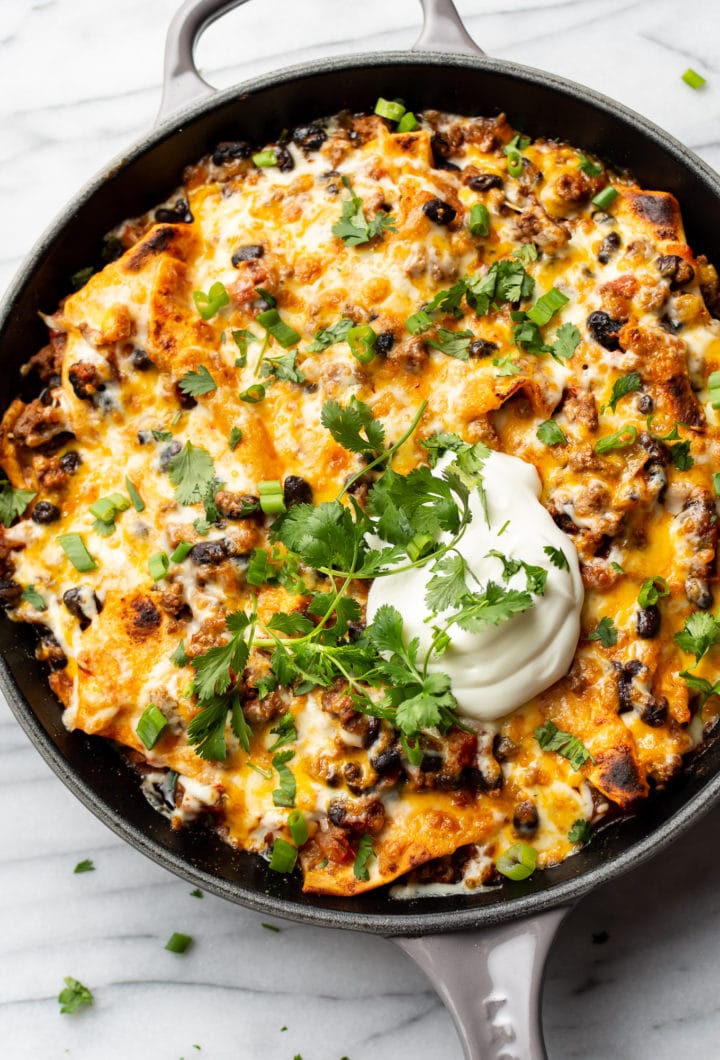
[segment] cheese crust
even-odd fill
[[[109,244],[118,254],[47,317],[51,343],[29,361],[46,385],[40,398],[10,404],[0,427],[0,464],[13,487],[37,493],[26,513],[3,533],[0,555],[9,618],[37,624],[66,725],[110,738],[131,751],[149,795],[177,827],[210,813],[229,844],[267,857],[277,837],[292,843],[287,806],[275,805],[274,729],[288,711],[294,718],[294,808],[303,812],[309,834],[299,853],[306,891],[348,896],[405,877],[477,887],[498,883],[494,859],[519,840],[533,844],[540,868],[559,863],[579,848],[568,836],[578,819],[598,824],[666,785],[715,724],[717,695],[702,703],[680,673],[715,680],[712,649],[699,664],[673,640],[692,612],[712,606],[717,538],[714,468],[720,468],[718,415],[709,399],[708,378],[720,363],[720,298],[715,270],[687,246],[676,199],[590,163],[571,145],[539,140],[522,147],[520,173],[511,177],[505,148],[516,134],[506,121],[425,112],[417,129],[403,134],[382,117],[341,115],[295,132],[293,141],[271,146],[279,166],[256,166],[245,144],[225,144],[186,171],[181,188],[159,209],[118,225]],[[404,475],[427,460],[421,441],[441,431],[521,457],[538,468],[543,503],[577,547],[586,592],[580,641],[568,676],[501,721],[423,734],[424,762],[409,762],[392,726],[356,712],[346,684],[297,692],[279,685],[260,698],[256,687],[268,670],[269,651],[252,650],[245,673],[232,675],[252,734],[248,753],[227,723],[225,761],[201,758],[186,732],[201,708],[193,691],[193,659],[227,641],[226,616],[256,606],[261,618],[302,609],[304,598],[277,584],[248,585],[247,564],[255,549],[267,549],[272,516],[245,512],[263,482],[302,478],[316,504],[334,499],[363,461],[337,443],[320,422],[324,402],[365,401],[395,442],[427,401],[418,429],[395,457],[393,468]],[[448,355],[407,329],[406,320],[463,277],[481,275],[530,245],[538,253],[524,259],[537,295],[556,287],[567,299],[546,331],[574,324],[581,339],[569,359],[531,351],[514,340],[513,304],[492,305],[487,313],[435,314],[433,326],[472,332],[467,361]],[[217,511],[180,503],[167,467],[187,441],[213,458]],[[274,299],[280,319],[300,335],[292,370],[273,378],[257,369],[264,332],[257,319]],[[350,245],[331,232],[350,193],[361,198],[366,219],[389,214],[395,224],[361,245]],[[382,337],[369,364],[360,363],[345,340],[308,353],[315,334],[346,318]],[[541,749],[534,730],[547,720],[581,740],[592,757],[577,770],[559,753]],[[117,511],[113,532],[103,535],[88,507],[103,496],[128,493],[128,479],[144,505]],[[640,588],[648,578],[664,578],[668,593],[658,601],[659,628],[647,636],[656,616],[638,617]],[[137,734],[138,721],[152,703],[168,723],[150,750]],[[96,566],[78,573],[57,540],[79,533]],[[182,541],[194,549],[156,582],[148,571],[150,557],[173,554]],[[219,283],[229,301],[205,321],[192,292],[208,293]],[[193,399],[178,387],[184,376],[205,368],[216,386]],[[565,436],[563,444],[543,444],[537,428],[552,417]],[[488,234],[473,234],[468,223],[478,203],[488,210]],[[353,871],[362,836],[373,837],[366,874]],[[635,372],[639,384],[610,406],[615,382]],[[604,617],[614,623],[615,643],[591,638]],[[610,182],[618,194],[604,210],[591,202]],[[622,430],[625,446],[596,451],[597,442]],[[264,356],[271,361],[287,353],[270,335]],[[44,599],[44,611],[18,593],[29,585]],[[170,658],[182,639],[184,665]],[[364,606],[367,584],[352,592]]]

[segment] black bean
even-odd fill
[[[631,697],[633,680],[643,669],[646,669],[639,660],[630,660],[623,666],[616,664],[619,707],[618,713],[624,713],[632,709],[632,701]]]
[[[177,401],[183,409],[188,410],[195,408],[197,405],[197,400],[190,394],[185,393],[180,386],[180,382],[176,382],[174,385],[174,390]]]
[[[483,339],[477,339],[470,343],[468,351],[470,358],[478,358],[490,356],[496,352],[498,348],[497,344]]]
[[[297,504],[312,504],[313,498],[312,487],[302,476],[290,475],[285,478],[283,485],[283,497],[285,505],[288,508]]]
[[[165,471],[168,469],[171,459],[181,451],[182,447],[181,443],[175,439],[159,453],[159,463],[161,471]]]
[[[42,661],[47,662],[51,670],[62,670],[67,664],[68,660],[54,635],[49,631],[44,631],[41,637],[40,643],[36,652],[36,657]]]
[[[375,759],[371,761],[371,764],[378,774],[383,775],[395,772],[401,769],[402,765],[402,759],[399,751],[395,748],[390,748],[381,752]]]
[[[218,144],[212,156],[212,160],[215,165],[224,165],[232,161],[250,157],[252,150],[251,145],[244,141],[225,141]]]
[[[443,761],[441,754],[427,751],[423,753],[421,762],[419,768],[424,772],[437,773],[442,769]]]
[[[683,325],[681,322],[675,322],[666,314],[664,314],[659,321],[661,328],[671,334],[676,334],[682,329]]]
[[[281,172],[287,172],[294,169],[295,163],[291,153],[285,147],[279,146],[275,146],[274,151],[277,161],[277,166]]]
[[[217,565],[225,561],[229,556],[233,554],[233,550],[230,542],[224,539],[199,543],[193,546],[189,554],[189,558],[198,565]]]
[[[385,331],[378,334],[375,345],[376,352],[381,355],[386,356],[393,348],[395,341],[395,336],[393,332],[389,331]]]
[[[456,210],[448,203],[438,198],[433,198],[423,204],[422,209],[426,216],[434,223],[444,226],[449,225],[456,218]]]
[[[598,253],[598,261],[603,264],[607,263],[621,245],[621,240],[618,232],[610,232],[602,241]]]
[[[69,612],[78,619],[81,631],[83,631],[89,627],[92,619],[86,612],[83,605],[86,593],[80,587],[75,587],[66,591],[63,595],[63,603]],[[94,602],[97,610],[101,610],[97,596],[93,595]]]
[[[327,139],[327,135],[324,129],[316,123],[304,126],[299,126],[294,129],[292,133],[293,142],[299,147],[307,151],[313,151],[318,150]]]
[[[67,451],[60,459],[61,468],[68,474],[74,474],[78,469],[82,463],[82,459],[77,451]]]
[[[137,432],[137,440],[139,445],[146,445],[152,440],[153,436],[151,430],[144,429]]]
[[[497,188],[501,189],[504,185],[503,179],[499,175],[492,173],[482,173],[470,178],[467,186],[476,191],[486,191]]]
[[[530,838],[536,833],[539,823],[539,818],[537,809],[534,803],[530,800],[525,800],[516,806],[513,817],[513,828],[518,835],[523,838]]]
[[[363,746],[366,750],[375,743],[379,736],[381,729],[381,724],[380,719],[373,717],[368,717],[367,721],[368,721],[366,733],[363,739]]]
[[[81,400],[92,400],[98,392],[104,390],[104,384],[96,367],[86,362],[77,362],[69,368],[68,377],[77,398]]]
[[[347,815],[345,804],[342,799],[334,799],[330,801],[327,810],[329,821],[340,828],[343,824]]]
[[[139,371],[146,371],[156,366],[150,358],[145,350],[141,348],[135,348],[132,353],[131,360],[133,367]]]
[[[452,153],[452,149],[447,139],[441,133],[435,133],[431,139],[431,149],[434,168],[449,171],[458,171],[460,167],[449,161],[449,157]]]
[[[260,244],[248,244],[240,247],[236,250],[231,259],[232,265],[236,267],[243,262],[262,258],[264,254],[264,247]]]
[[[637,403],[637,407],[639,412],[644,415],[650,415],[654,410],[654,401],[650,394],[644,393],[638,396]]]
[[[186,199],[179,198],[172,207],[161,207],[156,210],[154,216],[156,222],[161,223],[191,223],[194,219]]]
[[[653,639],[659,633],[661,618],[660,611],[657,605],[651,605],[647,607],[639,609],[636,613],[636,631],[638,636],[644,639]]]
[[[671,288],[676,289],[685,285],[693,281],[695,277],[695,272],[692,266],[683,258],[677,255],[662,255],[656,259],[656,266],[661,275],[671,280]]]
[[[643,722],[649,726],[657,728],[662,726],[667,719],[668,711],[668,700],[664,697],[649,696],[639,709],[638,713]]]
[[[0,607],[5,608],[13,607],[19,600],[22,594],[23,590],[22,586],[13,580],[0,579]]]
[[[518,751],[518,745],[508,737],[498,733],[494,738],[493,743],[493,756],[499,762],[504,762],[513,756]]]
[[[436,776],[436,786],[441,789],[450,791],[459,790],[463,785],[463,777],[461,773],[450,774],[446,773],[438,773]]]
[[[61,514],[59,508],[55,505],[48,501],[39,501],[35,505],[31,514],[32,520],[39,524],[49,524],[59,520]]]
[[[666,445],[660,440],[652,436],[649,432],[643,431],[638,436],[638,443],[650,456],[653,462],[663,465],[667,465],[670,461],[670,454]]]
[[[691,576],[686,579],[684,588],[686,596],[689,602],[702,610],[707,610],[713,605],[713,594],[707,579],[701,578],[695,576]]]
[[[611,351],[620,349],[618,333],[622,326],[621,322],[615,320],[603,311],[594,311],[587,319],[587,326],[592,338],[604,348]]]

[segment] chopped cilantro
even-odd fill
[[[93,861],[90,859],[84,859],[77,863],[73,871],[75,875],[94,871],[95,867]]]
[[[574,770],[578,770],[587,761],[594,761],[593,757],[579,738],[558,728],[554,722],[548,720],[541,726],[535,729],[534,734],[541,748],[546,751],[554,751],[567,759]]]
[[[567,443],[567,438],[564,433],[555,420],[551,418],[540,424],[537,430],[536,435],[539,441],[548,446],[553,446]]]
[[[23,515],[29,505],[38,493],[15,488],[5,479],[0,479],[0,521],[6,527],[10,527],[15,519]]]
[[[168,468],[170,481],[175,488],[177,500],[183,505],[188,505],[202,501],[214,477],[214,464],[211,456],[204,447],[195,446],[188,440],[183,449],[170,460]]]
[[[369,223],[366,218],[363,207],[362,199],[354,193],[349,177],[343,176],[342,183],[350,193],[350,198],[343,200],[341,217],[332,227],[333,234],[342,239],[346,246],[356,246],[369,242],[376,237],[382,238],[385,231],[395,231],[395,218],[381,211]]]
[[[189,371],[183,375],[179,382],[179,386],[183,393],[195,398],[217,390],[217,384],[205,365],[201,365],[194,371]]]
[[[63,1014],[75,1012],[81,1005],[92,1005],[94,999],[91,990],[85,986],[80,981],[68,976],[64,978],[65,988],[58,994],[58,1000],[61,1006],[60,1012]]]
[[[625,396],[640,389],[642,385],[642,379],[639,373],[634,372],[623,376],[614,381],[610,398],[606,404],[601,407],[600,411],[603,412],[609,408],[614,414],[618,402]]]
[[[353,867],[353,873],[356,878],[361,881],[368,881],[370,877],[368,865],[370,859],[376,856],[373,846],[373,837],[368,833],[364,833],[361,838],[358,847]]]
[[[604,615],[600,620],[595,630],[588,635],[588,639],[592,641],[598,641],[606,648],[614,646],[617,642],[617,630],[614,622],[612,618]]]

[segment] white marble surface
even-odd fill
[[[210,1060],[337,1060],[345,1055],[353,1060],[459,1060],[460,1050],[447,1015],[419,972],[393,945],[380,939],[282,924],[279,934],[264,930],[257,915],[208,896],[190,898],[190,887],[132,851],[82,808],[56,779],[0,704],[0,786],[3,808],[0,847],[0,1053],[4,1060],[97,1060],[206,1057]],[[550,960],[544,1012],[550,1056],[558,1058],[672,1060],[683,1052],[720,1057],[720,917],[719,809],[675,846],[670,854],[587,898],[565,922]],[[163,38],[176,0],[0,0],[0,291],[45,225],[82,183],[151,124],[158,104]],[[488,53],[553,70],[598,88],[650,116],[720,168],[720,4],[708,0],[538,0],[459,0],[469,26]],[[199,50],[200,65],[216,84],[230,84],[249,74],[324,54],[409,46],[419,19],[415,0],[365,0],[361,5],[329,0],[263,0],[240,10],[210,29]],[[60,1016],[56,996],[66,974],[93,987],[96,1005],[73,1016]],[[182,957],[163,951],[173,930],[192,934],[196,944]],[[707,90],[695,94],[679,80],[688,65],[708,76]],[[73,876],[76,861],[93,858],[96,872]]]

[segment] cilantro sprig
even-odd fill
[[[342,239],[346,246],[358,246],[369,242],[376,237],[382,238],[386,231],[396,231],[394,217],[381,211],[369,221],[366,217],[361,197],[357,196],[348,177],[343,175],[342,183],[350,193],[350,197],[343,201],[341,217],[332,227],[333,234]]]

